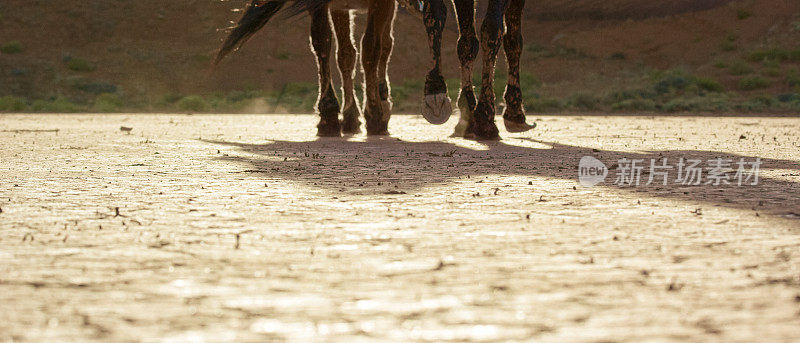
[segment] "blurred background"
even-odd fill
[[[317,68],[309,47],[308,16],[272,21],[243,48],[213,71],[209,65],[232,21],[236,21],[247,1],[173,0],[3,0],[0,4],[0,112],[183,112],[258,113],[312,112],[317,92]],[[676,113],[689,112],[794,114],[800,111],[800,0],[729,0],[543,0],[528,1],[524,18],[523,87],[527,111],[535,113],[588,112]],[[395,47],[390,66],[395,112],[416,113],[430,59],[422,22],[400,10],[395,27]],[[457,91],[458,62],[455,53],[457,30],[451,8],[444,44],[445,66],[452,97]],[[505,62],[501,54],[496,91],[502,92],[505,79]],[[358,18],[357,38],[363,30],[364,14]],[[479,3],[478,24],[486,5]]]

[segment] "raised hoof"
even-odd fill
[[[422,106],[422,115],[430,124],[440,125],[446,123],[449,119],[452,113],[452,109],[451,102],[446,93],[438,93],[440,94],[425,95]]]
[[[318,131],[317,132],[317,137],[341,137],[341,127],[339,121],[335,119],[333,120],[329,120],[321,119],[317,127]]]
[[[507,131],[511,133],[519,133],[528,131],[535,128],[538,125],[534,122],[533,124],[528,124],[525,122],[520,123],[504,119],[504,124]]]

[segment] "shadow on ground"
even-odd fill
[[[581,190],[577,175],[578,163],[583,156],[592,156],[604,162],[611,169],[605,182],[597,186],[638,193],[643,196],[706,203],[710,205],[751,210],[796,219],[800,218],[800,208],[796,202],[800,195],[800,186],[796,183],[761,175],[758,184],[738,186],[734,180],[729,185],[686,185],[675,183],[676,171],[671,170],[669,183],[664,186],[661,177],[655,177],[652,185],[645,185],[649,177],[649,163],[651,159],[667,159],[669,165],[675,165],[679,158],[703,160],[702,166],[707,167],[707,161],[720,158],[738,161],[742,158],[748,162],[755,161],[758,156],[748,156],[715,151],[685,150],[652,151],[637,153],[594,149],[522,138],[529,147],[491,141],[480,147],[467,147],[457,144],[458,140],[447,142],[409,142],[394,138],[370,138],[365,141],[329,139],[301,142],[276,140],[263,144],[250,144],[222,141],[204,141],[210,143],[236,147],[247,153],[261,156],[222,156],[220,160],[247,163],[253,166],[247,172],[261,174],[268,177],[301,182],[308,186],[327,190],[335,194],[367,195],[415,193],[425,187],[448,184],[455,181],[468,179],[478,183],[487,175],[520,176],[519,183],[538,179],[575,180],[574,190]],[[641,185],[634,187],[615,184],[617,160],[624,159],[644,159],[646,164],[641,177]],[[761,158],[761,173],[777,169],[795,174],[800,170],[800,163],[792,160]]]

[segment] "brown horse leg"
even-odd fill
[[[342,81],[342,91],[344,104],[342,126],[342,132],[346,134],[356,134],[361,132],[360,127],[360,121],[361,111],[357,102],[354,87],[354,82],[356,63],[356,57],[357,53],[355,47],[351,28],[353,15],[349,10],[339,10],[335,11],[331,11],[331,15],[337,42],[337,59]]]
[[[505,107],[503,115],[505,127],[510,132],[524,132],[536,127],[535,122],[532,126],[526,123],[525,113],[520,82],[520,59],[522,51],[523,39],[521,32],[521,18],[525,0],[509,0],[509,4],[505,14],[505,23],[507,31],[503,39],[503,44],[508,66],[508,82],[504,93]]]
[[[338,118],[339,108],[339,104],[332,86],[329,62],[332,36],[330,17],[327,4],[319,8],[311,11],[311,45],[316,55],[319,73],[319,95],[316,106],[320,116],[320,121],[318,125],[318,136],[335,136],[337,137],[341,135],[340,124]]]
[[[427,0],[423,2],[423,19],[428,36],[428,41],[432,56],[431,69],[427,75],[424,91],[424,98],[422,106],[422,111],[423,117],[431,123],[436,124],[443,124],[448,120],[452,112],[450,100],[447,95],[447,89],[445,81],[441,73],[440,67],[441,61],[441,46],[442,34],[446,20],[447,10],[443,0]]]
[[[474,124],[472,130],[477,139],[492,140],[500,139],[497,127],[494,121],[495,111],[494,77],[497,55],[501,44],[504,27],[503,26],[503,16],[509,0],[490,0],[485,18],[484,18],[481,29],[481,46],[483,53],[483,59],[482,82],[479,100],[473,115],[474,119]]]
[[[365,114],[367,135],[388,135],[388,117],[389,109],[385,108],[380,96],[379,81],[379,67],[381,52],[383,32],[388,29],[390,21],[394,14],[394,0],[372,0],[370,4],[365,32],[362,41],[362,63],[365,79]]]
[[[390,118],[392,106],[391,97],[391,87],[388,74],[388,64],[392,53],[394,41],[393,34],[394,19],[397,5],[395,1],[390,1],[390,15],[387,26],[382,33],[380,55],[378,68],[379,88],[379,93],[382,105],[387,111],[384,115],[384,120],[388,122]]]
[[[459,36],[457,48],[458,56],[460,62],[461,78],[461,88],[457,102],[460,114],[460,119],[454,131],[453,137],[464,137],[470,134],[469,126],[472,121],[472,115],[476,105],[476,101],[472,81],[472,68],[479,51],[479,42],[476,36],[474,25],[475,9],[475,0],[452,0],[456,11],[459,30]]]

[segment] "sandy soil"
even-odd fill
[[[396,116],[391,124],[392,138],[315,139],[313,116],[58,115],[1,115],[0,132],[0,342],[111,341],[119,342],[402,341],[482,341],[533,340],[546,342],[691,341],[798,341],[800,326],[800,120],[783,118],[538,117],[539,129],[486,144],[447,137],[456,121],[437,128],[414,116]],[[581,156],[591,155],[612,166],[619,158],[762,158],[761,183],[756,186],[658,186],[620,187],[606,183],[589,189],[579,186],[576,169]]]

